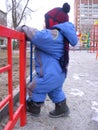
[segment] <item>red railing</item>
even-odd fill
[[[0,111],[6,104],[10,104],[8,105],[9,115],[9,119],[6,125],[5,126],[4,130],[11,130],[13,129],[15,125],[19,118],[20,120],[20,126],[24,126],[26,123],[26,102],[25,104],[26,98],[26,44],[24,34],[11,29],[7,28],[3,26],[0,26],[0,37],[8,38],[7,39],[7,46],[8,60],[8,64],[5,66],[1,68],[0,69],[0,73],[7,72],[8,74],[8,94],[5,98],[5,99],[0,102]],[[16,111],[14,112],[13,108],[14,108],[13,94],[12,79],[12,39],[15,39],[19,40],[19,70],[20,68],[19,72],[19,76],[20,82],[19,84],[20,88],[20,104]]]

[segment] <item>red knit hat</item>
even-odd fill
[[[65,22],[69,21],[69,17],[67,13],[69,13],[70,9],[70,5],[68,3],[64,3],[62,7],[63,8],[58,7],[51,10],[45,14],[45,20],[46,28],[49,29],[53,27],[54,25]]]

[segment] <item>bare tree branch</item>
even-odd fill
[[[11,14],[11,18],[13,18],[9,20],[11,21],[12,19],[12,25],[14,29],[18,26],[20,26],[18,25],[22,22],[20,21],[24,21],[22,20],[28,16],[30,16],[31,12],[36,12],[32,10],[28,7],[27,7],[30,0],[24,0],[26,1],[22,0],[6,0],[7,12],[7,14]]]
[[[20,19],[17,24],[17,27],[19,25],[23,17],[25,11],[27,7],[29,0],[27,0],[26,4],[22,12]]]

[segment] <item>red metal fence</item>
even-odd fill
[[[90,52],[96,52],[96,60],[98,57],[98,25],[93,25],[92,29],[91,29],[90,42]]]
[[[6,104],[10,104],[8,105],[9,115],[9,119],[4,129],[5,130],[11,130],[13,129],[15,125],[19,118],[20,120],[20,126],[24,126],[26,123],[26,105],[25,101],[26,97],[26,44],[24,34],[11,29],[7,28],[3,26],[0,26],[0,37],[8,38],[7,39],[7,49],[8,59],[8,63],[7,65],[2,67],[1,69],[0,67],[0,73],[2,73],[7,72],[8,74],[8,94],[5,98],[5,99],[0,102],[0,111]],[[12,77],[12,39],[16,39],[19,40],[19,70],[20,68],[19,72],[20,74],[19,73],[20,84],[19,82],[20,90],[20,104],[16,111],[14,113],[13,106],[14,106],[13,101],[13,94]]]

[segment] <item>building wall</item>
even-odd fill
[[[7,13],[4,13],[4,12],[0,10],[0,24],[6,26],[7,26]],[[4,48],[2,49],[4,49],[5,46],[6,48],[6,39],[2,37],[0,37],[0,49]]]
[[[7,13],[4,12],[0,10],[0,24],[6,26],[7,26]]]
[[[89,32],[92,26],[97,19],[98,21],[98,0],[75,0],[74,7],[75,14],[74,12],[75,16],[75,21],[74,19],[75,23],[75,24],[77,31],[85,33]]]

